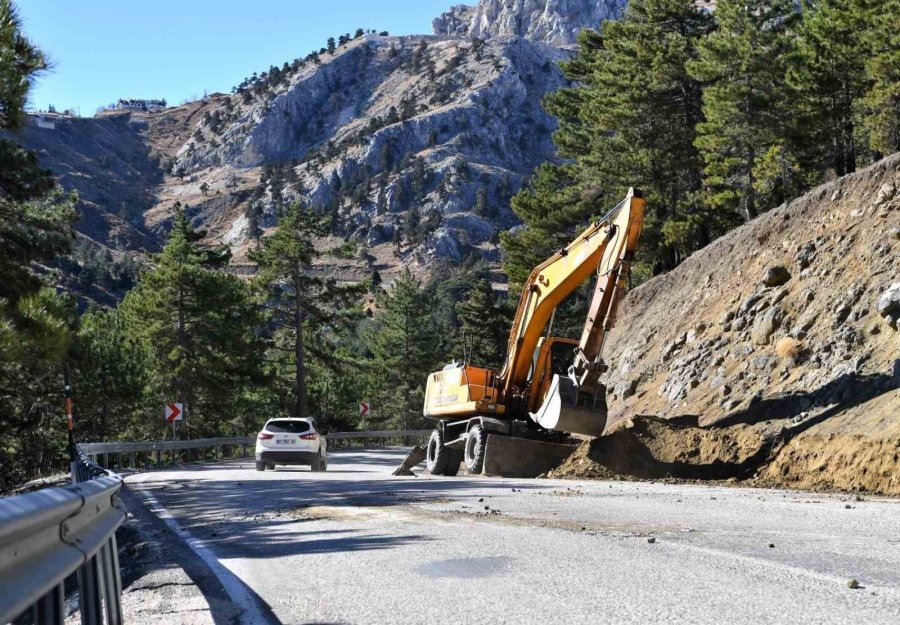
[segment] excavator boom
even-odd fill
[[[569,245],[535,268],[524,287],[510,337],[508,357],[500,376],[507,397],[524,389],[532,366],[534,352],[557,306],[594,273],[598,277],[581,338],[575,351],[575,357],[567,376],[554,375],[546,389],[537,388],[532,379],[531,394],[539,393],[529,404],[538,408],[529,416],[546,429],[599,436],[605,427],[606,419],[605,389],[598,382],[604,369],[601,354],[606,335],[614,324],[618,303],[626,289],[629,264],[633,258],[644,217],[644,202],[641,192],[632,189],[620,204],[600,220],[592,224]]]

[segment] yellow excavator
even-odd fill
[[[604,217],[590,225],[580,236],[533,270],[522,291],[510,335],[505,363],[500,372],[466,363],[450,365],[428,377],[423,416],[439,421],[429,440],[426,451],[427,472],[437,475],[455,475],[463,462],[470,473],[483,473],[489,435],[549,443],[561,443],[572,433],[600,437],[607,423],[606,389],[599,380],[606,367],[601,356],[606,337],[615,322],[618,303],[626,291],[629,272],[644,219],[645,204],[640,190],[630,189],[625,199]],[[579,341],[551,336],[555,309],[592,275],[596,275],[596,285]]]

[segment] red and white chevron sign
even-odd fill
[[[369,402],[364,402],[359,403],[359,411],[361,416],[365,416],[369,414],[371,409]]]
[[[183,403],[169,403],[165,405],[165,421],[169,423],[183,420]]]

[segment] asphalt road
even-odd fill
[[[390,477],[404,451],[332,452],[328,472],[315,474],[302,467],[258,473],[248,461],[135,474],[126,479],[132,492],[171,527],[197,553],[241,610],[241,623],[804,623],[900,623],[900,501],[771,490],[694,485],[473,478]],[[213,612],[216,622],[234,622],[232,617]],[[859,590],[846,586],[850,577],[859,581]]]

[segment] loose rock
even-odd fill
[[[895,316],[900,314],[900,282],[891,285],[879,298],[876,305],[876,309],[882,317]]]
[[[781,286],[790,280],[791,275],[785,266],[777,265],[768,268],[763,278],[762,283],[767,287]]]
[[[769,343],[770,339],[775,332],[781,325],[781,310],[777,307],[772,307],[761,317],[758,320],[751,331],[751,337],[754,344],[759,345],[765,345]]]

